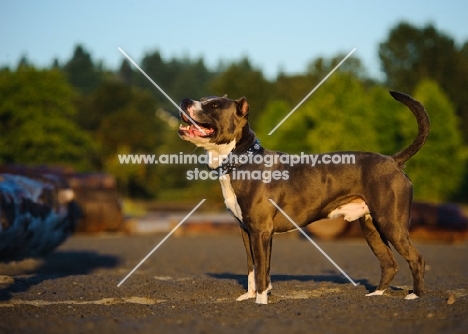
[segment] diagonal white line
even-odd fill
[[[323,78],[321,82],[310,92],[307,95],[302,101],[300,101],[298,105],[290,112],[285,116],[281,122],[279,122],[277,126],[272,130],[270,132],[268,135],[270,135],[288,118],[298,109],[300,105],[301,105],[320,87],[322,83],[326,81],[331,75],[335,71],[344,63],[344,61],[352,55],[356,49],[355,47],[354,49],[349,52],[341,61],[337,64],[327,76]]]
[[[192,118],[180,108],[180,106],[176,104],[164,90],[156,83],[141,69],[139,65],[135,62],[119,47],[118,48],[118,49],[135,67],[153,84],[170,102],[181,112],[185,115],[190,122],[194,125],[205,135],[206,135],[202,128],[198,126]]]
[[[140,262],[116,287],[120,287],[143,263],[160,247],[185,221],[206,199],[203,199],[193,210],[184,217],[178,225],[174,227],[171,231],[158,245],[154,247],[152,251],[148,253],[148,255],[142,260]]]
[[[330,257],[302,230],[285,212],[271,199],[268,200],[288,219],[305,237],[323,254],[340,272],[355,286],[359,285],[347,275]]]

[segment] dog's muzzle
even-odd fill
[[[193,114],[190,110],[194,103],[191,99],[186,98],[182,100],[180,105],[181,109],[180,114],[182,121],[188,124],[187,126],[179,125],[179,135],[183,136],[194,137],[211,137],[215,132],[214,128],[210,124],[206,123],[199,122],[195,120]]]

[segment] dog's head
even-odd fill
[[[178,132],[179,136],[183,139],[191,142],[196,145],[207,149],[213,145],[219,145],[232,143],[234,141],[238,142],[242,135],[242,130],[248,123],[248,117],[249,106],[246,99],[243,97],[236,100],[232,100],[225,97],[206,97],[199,100],[184,99],[180,106],[183,112],[180,113],[181,118],[187,125],[180,125]]]

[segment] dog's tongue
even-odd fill
[[[212,129],[208,129],[203,127],[198,126],[198,127],[192,124],[191,126],[190,124],[189,130],[190,134],[194,135],[195,136],[206,136],[210,134],[210,131],[212,131]]]
[[[211,128],[207,128],[199,126],[198,127],[193,124],[183,127],[181,126],[179,127],[184,130],[190,134],[191,136],[195,136],[200,137],[207,136],[211,135],[214,131],[215,130]]]

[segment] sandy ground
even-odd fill
[[[357,239],[318,243],[329,256],[359,285],[355,287],[305,239],[293,234],[276,236],[273,245],[272,273],[273,287],[269,305],[257,305],[251,300],[240,302],[234,301],[246,289],[245,256],[240,234],[171,237],[131,276],[118,288],[118,283],[164,238],[165,234],[140,236],[112,235],[75,235],[44,260],[30,260],[0,265],[0,309],[0,333],[266,333],[393,333],[397,332],[420,333],[468,333],[468,242],[454,245],[416,242],[427,263],[426,281],[427,291],[423,298],[409,302],[403,299],[411,287],[411,278],[406,264],[398,257],[401,269],[394,281],[392,288],[381,297],[364,297],[366,293],[373,290],[379,279],[379,265],[365,242]]]

